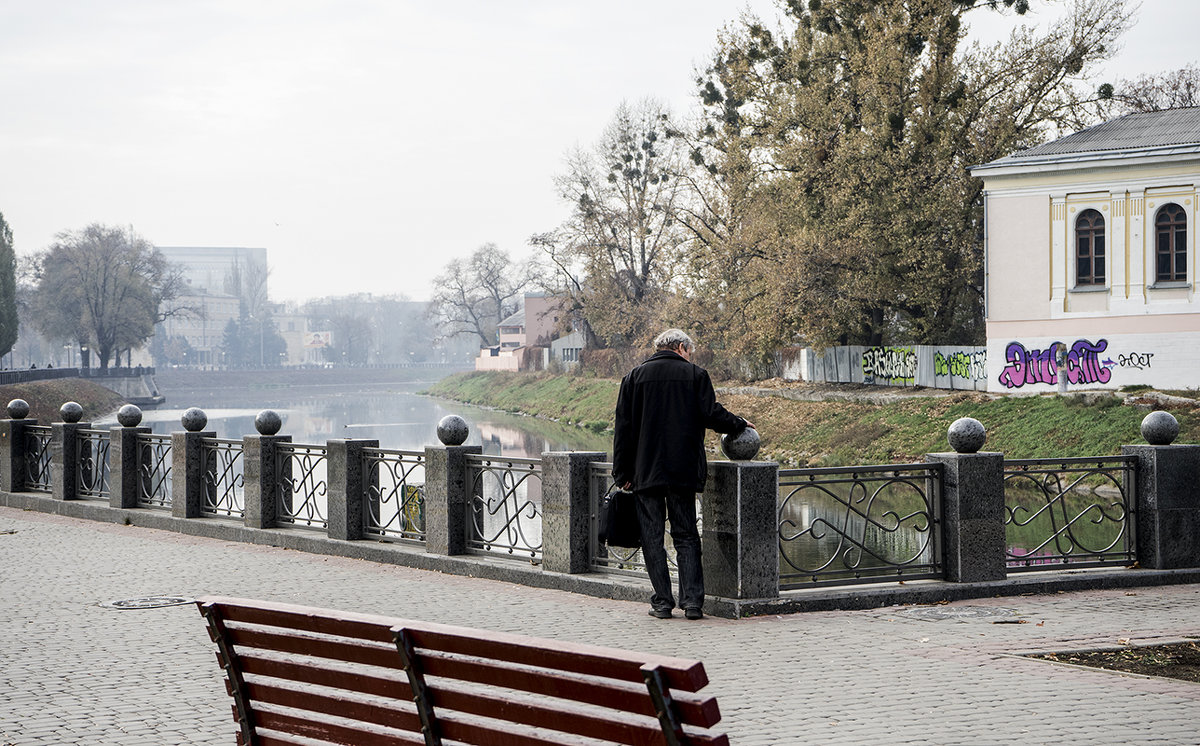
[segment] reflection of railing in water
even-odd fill
[[[47,425],[27,425],[24,429],[24,486],[27,491],[48,493],[52,491],[51,482],[51,452],[52,428]]]
[[[879,582],[899,579],[940,578],[942,574],[940,543],[940,463],[779,470],[779,528],[781,588],[805,587],[823,583]]]
[[[470,488],[472,521],[468,544],[473,549],[497,553],[517,554],[535,561],[540,560],[542,549],[541,481],[542,465],[540,459],[494,457],[472,454],[467,457],[467,472]]]
[[[1006,460],[1005,465],[1005,489],[1006,561],[1009,570],[1045,570],[1052,566],[1084,567],[1133,563],[1135,556],[1132,522],[1133,487],[1137,461],[1135,457],[1084,458]]]
[[[282,442],[277,444],[277,457],[276,470],[278,487],[276,509],[276,519],[278,523],[307,528],[326,529],[328,523],[326,513],[328,490],[326,475],[327,459],[327,446]]]
[[[423,452],[364,448],[362,460],[362,480],[366,494],[367,505],[363,513],[365,535],[381,538],[397,538],[424,542],[426,536],[424,477],[425,457]]]
[[[138,433],[136,439],[136,458],[138,481],[137,501],[139,507],[162,508],[170,508],[172,504],[171,485],[172,458],[171,437],[167,435],[159,435],[147,433]]]
[[[106,431],[91,429],[77,430],[78,459],[76,473],[78,496],[88,498],[109,498],[109,456],[111,440],[111,434]]]
[[[203,466],[204,498],[203,513],[213,515],[245,517],[244,497],[243,441],[212,438],[204,438],[201,442],[201,459]]]
[[[612,486],[612,463],[592,462],[589,470],[590,498],[590,566],[595,570],[611,572],[645,575],[645,565],[641,550],[602,545],[599,540],[599,511],[601,500]],[[677,567],[674,549],[670,542],[665,540],[669,573],[673,576],[677,575]],[[702,511],[698,498],[697,507],[697,528],[702,531]]]

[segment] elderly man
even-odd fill
[[[706,428],[735,435],[753,424],[729,412],[717,400],[707,371],[690,362],[694,342],[680,329],[667,329],[654,340],[657,352],[631,371],[621,382],[615,413],[613,475],[615,483],[636,494],[643,556],[653,588],[650,615],[660,619],[671,618],[674,605],[664,545],[664,521],[670,519],[671,535],[677,558],[679,581],[679,604],[688,619],[701,619],[704,594],[700,539],[696,524],[696,494],[702,491],[708,474],[703,442]]]

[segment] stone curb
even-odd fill
[[[608,599],[639,602],[648,600],[651,588],[647,579],[631,575],[597,573],[566,574],[544,571],[534,563],[473,555],[442,556],[426,553],[419,545],[367,540],[348,541],[329,539],[320,532],[297,528],[249,529],[230,519],[211,517],[185,519],[173,517],[168,510],[110,508],[106,502],[91,500],[58,500],[36,493],[0,492],[0,506],[102,522],[116,523],[235,542],[279,547],[316,554],[329,555],[568,592]],[[1118,567],[1097,569],[1016,573],[1005,580],[968,583],[923,580],[786,591],[778,598],[742,600],[709,596],[704,610],[712,616],[729,619],[819,611],[858,610],[910,604],[930,604],[980,598],[1046,594],[1057,592],[1200,583],[1200,569],[1164,570]]]

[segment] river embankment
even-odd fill
[[[64,378],[5,385],[0,386],[0,402],[6,403],[14,399],[24,399],[30,406],[30,416],[43,424],[61,420],[60,407],[68,401],[74,401],[82,405],[85,421],[94,421],[114,412],[126,402],[121,395],[90,380],[79,378]]]
[[[925,453],[948,450],[945,431],[959,417],[978,418],[988,430],[987,450],[1002,451],[1010,458],[1041,458],[1119,454],[1121,445],[1141,442],[1140,422],[1151,409],[1167,409],[1180,421],[1179,443],[1200,443],[1200,403],[1186,392],[1116,391],[1059,396],[1013,396],[925,389],[803,384],[775,380],[748,384],[741,382],[718,383],[718,398],[727,408],[754,421],[762,438],[761,456],[788,466],[819,466],[919,461]],[[546,373],[470,372],[450,375],[425,389],[424,394],[554,420],[596,430],[611,428],[619,380]],[[708,447],[716,453],[718,440],[710,434]]]

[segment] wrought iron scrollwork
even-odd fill
[[[468,546],[478,550],[528,556],[532,561],[540,560],[542,549],[541,462],[535,459],[505,458],[472,455],[467,458],[471,488],[472,525]]]
[[[172,453],[170,436],[146,433],[138,433],[137,438],[136,454],[138,481],[138,507],[163,508],[170,508],[172,504],[171,485]]]
[[[372,536],[419,541],[425,541],[425,519],[424,452],[368,448],[363,451],[363,471],[362,478],[367,498],[367,508],[364,512],[364,532]]]
[[[77,437],[78,457],[76,468],[78,494],[82,497],[105,498],[109,497],[109,455],[111,443],[110,434],[104,431],[87,429],[78,431]]]
[[[326,529],[328,525],[327,512],[328,486],[326,477],[327,459],[327,446],[287,443],[279,443],[277,453],[277,463],[279,492],[277,496],[277,520],[281,523],[286,523],[301,527]]]
[[[245,517],[244,492],[243,442],[239,440],[225,440],[213,438],[206,438],[201,441],[201,456],[203,465],[204,493],[203,512],[207,514],[237,517]]]
[[[840,583],[940,577],[942,571],[939,547],[940,465],[932,463],[858,467],[783,470],[779,471],[780,501],[778,511],[781,587],[798,587],[826,582]]]
[[[1005,521],[1007,538],[1006,561],[1010,570],[1043,570],[1052,565],[1092,566],[1134,562],[1135,551],[1131,521],[1132,490],[1136,459],[1132,457],[1106,457],[1101,458],[1039,459],[1011,460],[1005,463]]]
[[[25,425],[25,489],[31,492],[50,492],[50,446],[51,430],[49,425]]]

